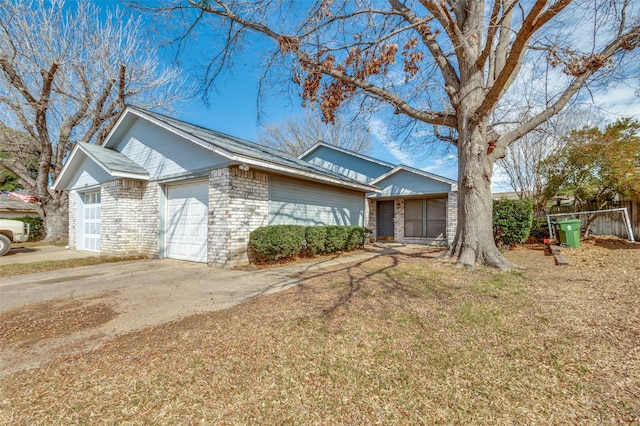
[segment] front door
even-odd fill
[[[394,241],[394,200],[389,200],[387,201],[377,201],[377,240]]]

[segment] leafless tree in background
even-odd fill
[[[497,160],[497,167],[507,174],[511,186],[520,199],[532,199],[535,213],[544,213],[548,200],[543,195],[546,184],[545,174],[541,170],[541,164],[548,157],[560,151],[566,146],[569,136],[573,130],[580,127],[594,124],[597,118],[602,118],[582,107],[574,106],[566,109],[561,113],[553,117],[509,146],[506,156]]]
[[[558,113],[588,84],[594,84],[598,76],[609,78],[616,73],[638,71],[636,49],[640,43],[637,4],[631,0],[587,1],[555,0],[493,0],[361,0],[350,2],[323,0],[300,2],[277,0],[183,0],[155,8],[169,14],[174,21],[183,23],[183,30],[174,41],[187,46],[190,36],[200,28],[208,32],[211,60],[205,71],[204,84],[205,89],[228,67],[243,49],[272,44],[274,52],[264,61],[265,77],[284,77],[296,84],[305,105],[318,105],[325,122],[333,122],[337,111],[349,100],[365,108],[372,106],[388,112],[396,127],[420,134],[428,127],[433,135],[456,146],[458,158],[458,212],[457,233],[447,255],[453,261],[470,269],[475,263],[492,265],[504,269],[511,266],[495,246],[492,229],[491,179],[495,162],[506,154],[510,145]],[[519,74],[531,63],[543,64],[554,76],[547,103],[540,105],[520,122],[510,126],[502,126],[494,121],[495,114]]]
[[[26,192],[38,198],[40,213],[44,220],[47,240],[65,239],[68,231],[68,200],[65,192],[52,190],[50,186],[62,170],[63,163],[75,143],[101,143],[127,102],[150,108],[168,108],[185,95],[180,73],[159,64],[153,44],[145,38],[140,18],[128,18],[121,10],[102,11],[91,3],[80,2],[66,5],[63,1],[24,1],[0,0],[0,119],[5,126],[28,135],[35,143],[24,144],[25,138],[15,138],[16,132],[4,131],[0,134],[0,165],[18,176]],[[35,176],[26,159],[36,155],[39,170]]]
[[[298,156],[319,141],[347,149],[363,154],[368,154],[371,150],[371,135],[361,126],[353,122],[348,122],[338,115],[333,125],[322,122],[318,115],[307,110],[302,114],[288,117],[279,122],[262,126],[258,139],[258,143],[270,146],[293,155]]]

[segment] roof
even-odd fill
[[[21,201],[13,197],[0,193],[0,211],[9,212],[23,213],[28,212],[38,212],[34,204]]]
[[[323,147],[336,151],[371,162],[376,163],[380,165],[392,168],[396,166],[396,164],[389,163],[366,155],[362,154],[334,145],[319,141],[307,150],[298,156],[299,160],[305,158],[320,148]]]
[[[143,118],[220,155],[236,163],[251,165],[255,167],[330,183],[342,186],[346,186],[367,192],[378,191],[375,187],[357,181],[307,162],[281,151],[183,121],[161,114],[149,111],[138,107],[128,106],[122,114],[102,145],[105,148],[113,148],[120,142],[120,138],[136,118]]]
[[[451,191],[457,191],[457,181],[450,179],[434,174],[418,169],[413,168],[408,166],[400,165],[393,168],[393,169],[388,172],[378,177],[371,182],[371,184],[376,184],[401,171],[406,171],[412,173],[438,181],[444,183],[451,185]]]
[[[378,176],[368,183],[372,185],[376,185],[391,176],[402,171],[412,173],[440,182],[451,185],[451,191],[457,191],[457,181],[438,175],[408,166],[402,165],[396,165],[361,154],[333,145],[320,141],[299,156],[300,159],[305,158],[322,147],[330,149],[341,153],[384,166],[391,168],[388,172]]]
[[[78,142],[74,147],[61,172],[52,186],[57,189],[64,188],[70,182],[73,176],[66,170],[76,170],[85,158],[89,158],[93,161],[114,178],[128,178],[144,180],[149,180],[149,173],[143,168],[124,155],[116,151],[92,144]]]
[[[103,165],[106,170],[112,173],[128,173],[133,174],[148,175],[147,171],[124,155],[116,151],[107,149],[103,147],[91,144],[86,144],[82,143],[78,145],[89,157]]]

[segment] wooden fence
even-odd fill
[[[591,233],[598,235],[615,235],[622,238],[629,239],[626,223],[622,212],[609,212],[607,213],[600,213],[596,218],[591,227]],[[611,202],[603,209],[627,208],[628,213],[634,235],[636,241],[640,241],[640,197],[636,197],[635,199],[615,202]],[[574,211],[574,206],[560,206],[562,207],[553,206],[548,213],[552,214],[557,213],[569,213]],[[588,211],[599,210],[597,204],[589,204],[583,207],[583,211]],[[576,216],[582,220],[583,226],[586,221],[586,215]],[[571,218],[568,216],[562,219]]]

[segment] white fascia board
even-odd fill
[[[339,179],[314,173],[259,160],[249,157],[239,156],[212,143],[204,141],[190,134],[175,128],[163,122],[134,109],[127,109],[125,114],[134,114],[160,127],[194,143],[234,162],[243,163],[270,170],[278,171],[286,174],[306,177],[313,180],[325,182],[344,187],[348,187],[367,192],[380,192],[378,188],[368,185],[364,185],[343,181]]]
[[[320,141],[306,151],[297,158],[302,159],[307,155],[321,147],[323,147],[348,155],[361,159],[365,161],[378,164],[383,166],[393,168],[397,165],[390,163],[365,155],[340,147],[334,145],[328,144],[322,141]]]
[[[77,142],[72,151],[64,165],[62,169],[55,182],[53,183],[52,188],[55,190],[62,190],[58,188],[61,183],[66,176],[67,173],[71,173],[68,170],[75,161],[79,147]]]
[[[134,114],[170,132],[195,144],[226,158],[231,159],[234,157],[232,153],[217,146],[209,142],[204,141],[190,134],[176,128],[166,123],[144,113],[133,109],[128,109],[127,113]]]
[[[278,172],[289,175],[296,176],[305,177],[312,180],[328,183],[338,186],[351,188],[366,192],[380,192],[379,188],[369,185],[361,184],[354,182],[350,182],[329,176],[298,169],[268,162],[266,162],[247,157],[234,156],[233,160],[241,164],[246,164],[255,166],[259,168]]]
[[[406,171],[412,173],[435,180],[446,184],[451,185],[451,191],[457,190],[457,182],[441,176],[436,175],[417,169],[410,168],[405,166],[400,165],[393,168],[393,169],[388,172],[378,177],[370,182],[372,184],[376,184],[389,177],[401,171]]]
[[[111,143],[111,139],[114,133],[119,130],[119,128],[123,121],[127,119],[129,114],[138,114],[134,111],[128,105],[118,118],[116,122],[107,135],[104,140],[101,146],[105,147],[110,147]]]
[[[317,149],[322,146],[326,146],[326,144],[324,142],[320,141],[318,141],[309,148],[302,153],[296,158],[300,159],[304,159],[303,158]]]
[[[141,174],[128,172],[114,171],[110,171],[111,176],[121,178],[149,181],[149,179],[150,179],[148,174]]]
[[[149,176],[148,173],[137,173],[120,171],[116,171],[109,168],[87,150],[84,148],[83,143],[77,143],[77,145],[82,151],[85,155],[99,166],[106,172],[113,177],[119,177],[136,179],[143,180],[149,180]]]

